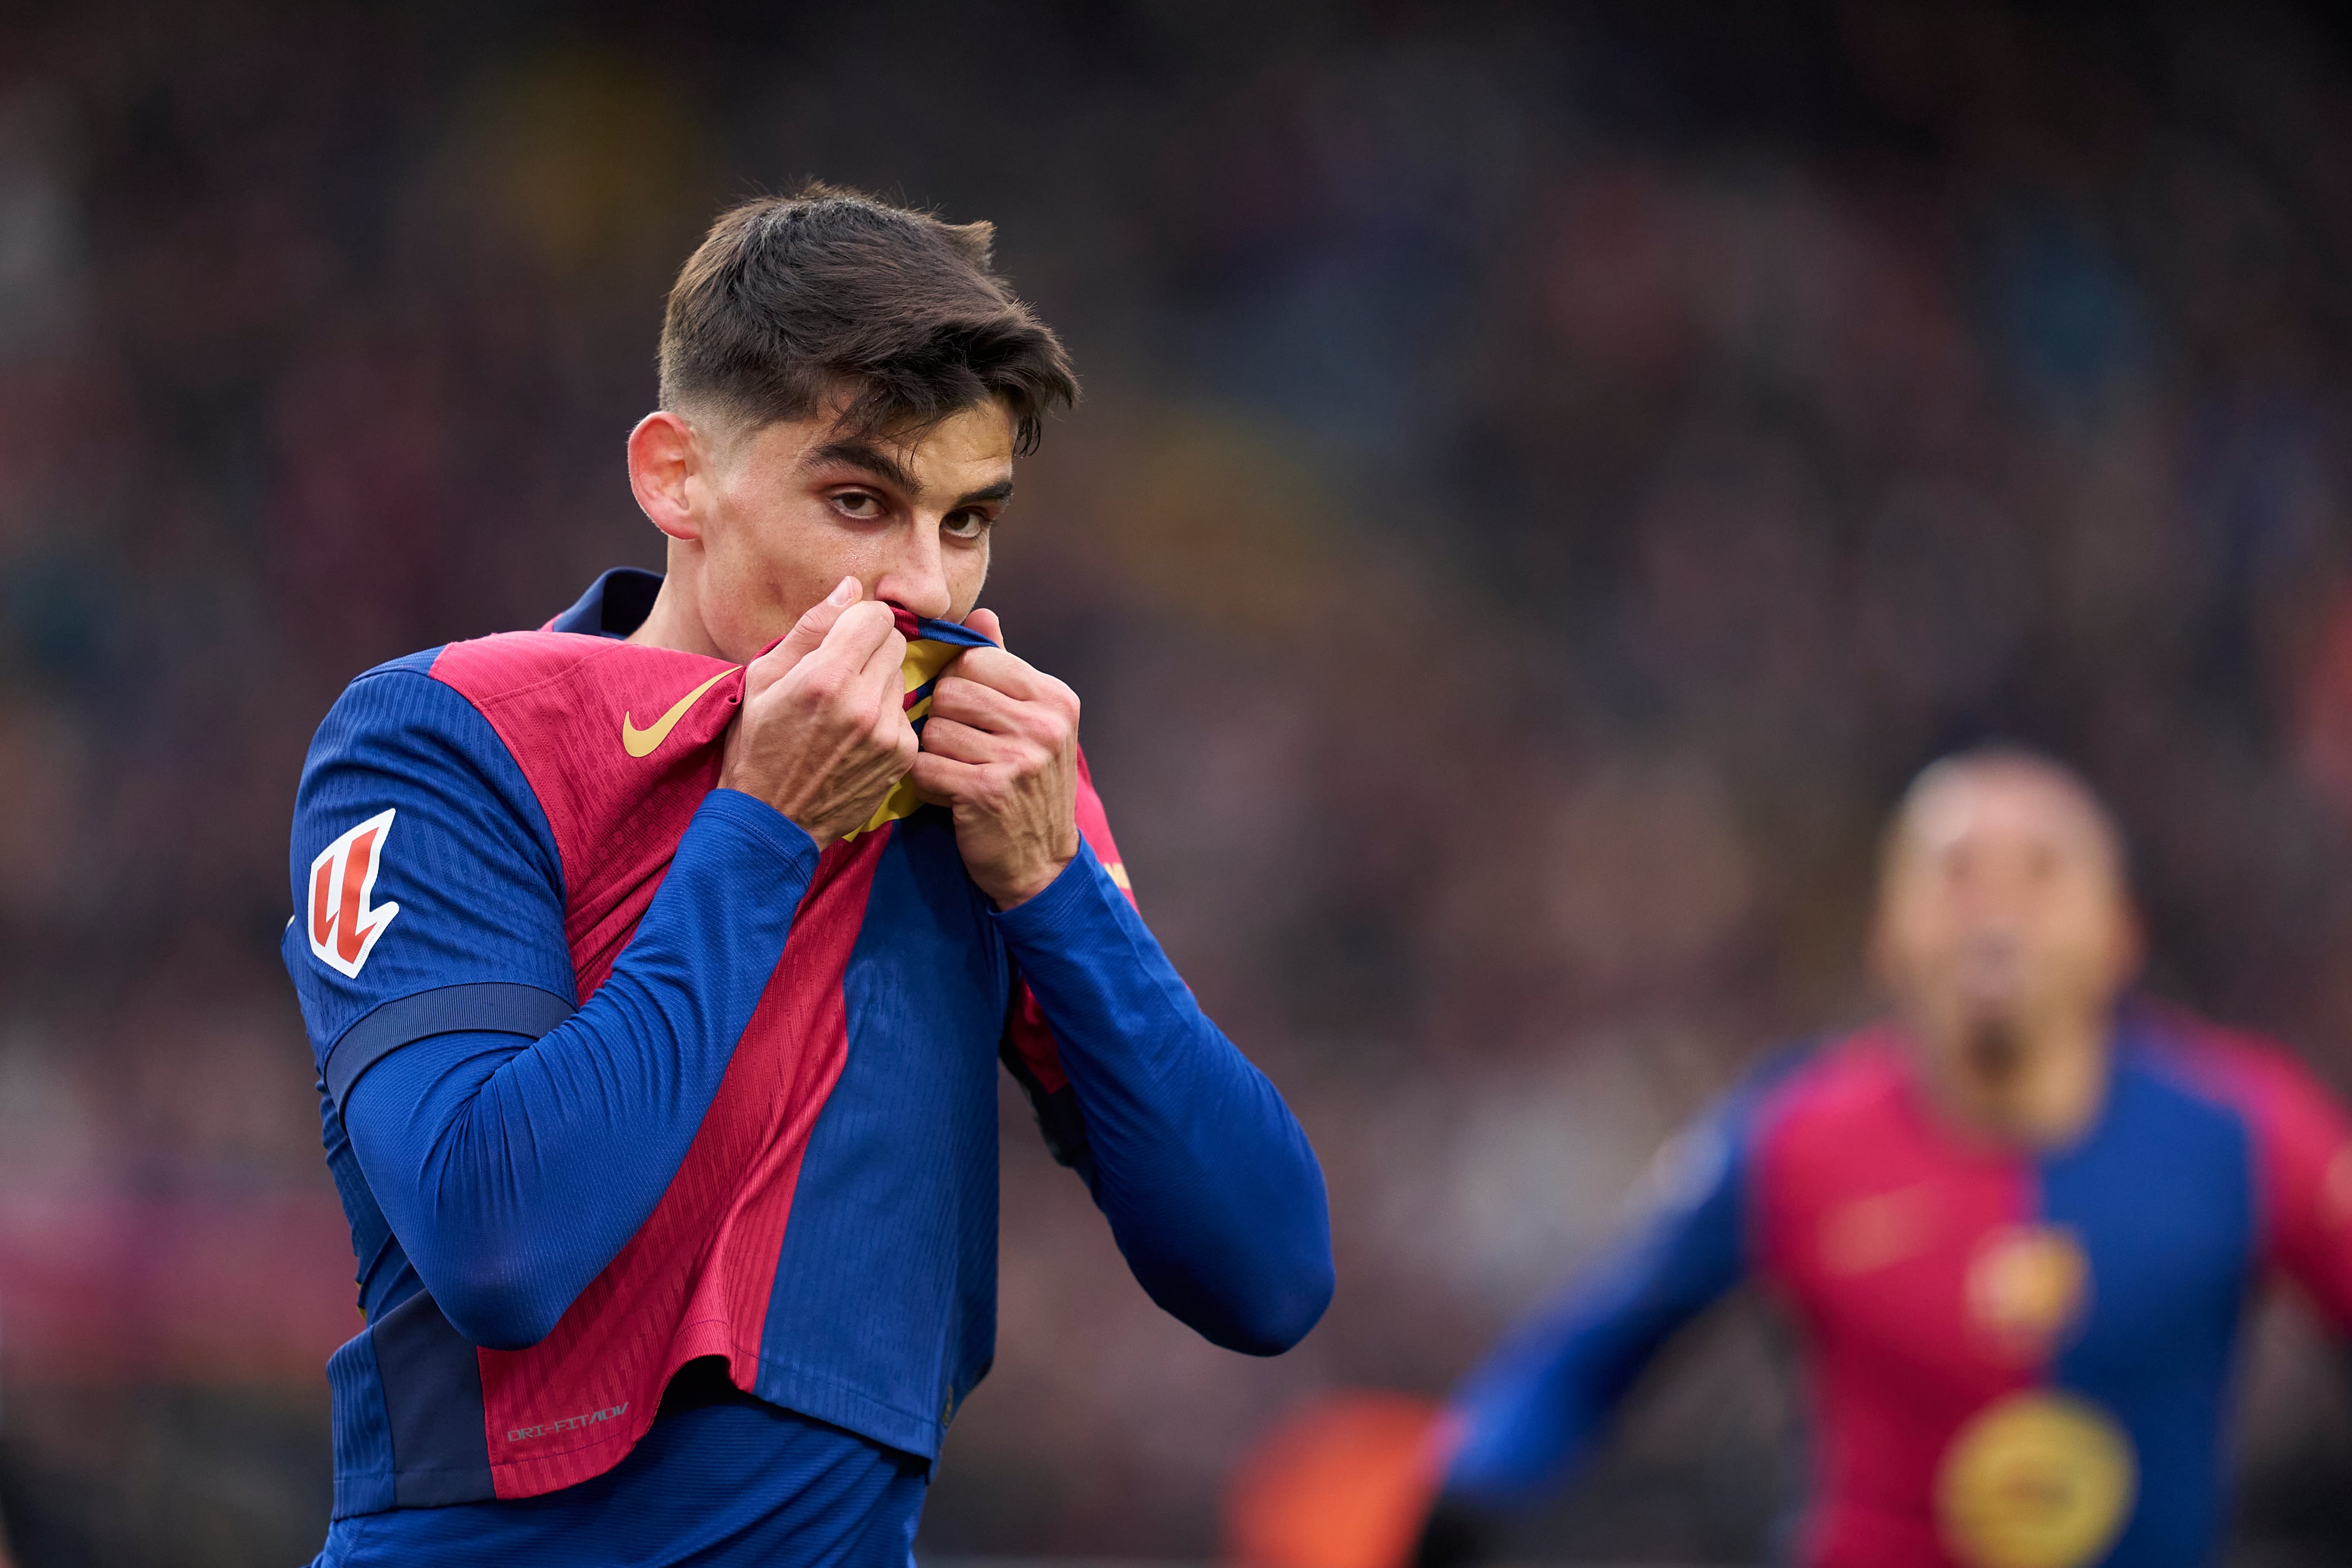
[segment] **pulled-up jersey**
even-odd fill
[[[658,580],[614,572],[548,629],[457,643],[387,664],[355,682],[318,735],[299,792],[290,863],[299,912],[284,943],[315,1051],[329,1158],[352,1226],[366,1329],[332,1357],[338,1518],[561,1494],[619,1467],[681,1401],[671,1382],[690,1363],[717,1369],[716,1387],[925,1462],[993,1354],[997,1197],[994,1074],[1000,1057],[1032,1095],[1057,1156],[1079,1168],[1153,1298],[1216,1342],[1266,1354],[1303,1334],[1328,1296],[1328,1245],[1319,1171],[1279,1096],[1202,1015],[1137,916],[1092,784],[1080,786],[1081,854],[1049,889],[1011,912],[996,912],[963,871],[950,816],[900,790],[863,830],[824,850],[761,801],[715,786],[744,673],[719,660],[619,641],[644,615]],[[920,721],[933,678],[978,635],[906,615],[908,710]],[[794,1505],[793,1475],[774,1474],[772,1521]]]
[[[1644,1229],[1501,1349],[1455,1396],[1458,1443],[1444,1488],[1449,1508],[1507,1503],[1558,1479],[1591,1446],[1609,1413],[1666,1337],[1745,1276],[1758,1276],[1790,1307],[1801,1331],[1816,1427],[1813,1490],[1802,1552],[1819,1568],[1964,1564],[1976,1568],[2147,1568],[2208,1562],[2225,1518],[2223,1424],[2250,1290],[2272,1271],[2289,1274],[2338,1328],[2352,1323],[2352,1134],[2341,1111],[2284,1051],[2177,1014],[2134,1008],[2119,1026],[2104,1110],[2079,1140],[2035,1156],[1965,1140],[1931,1113],[1905,1045],[1890,1029],[1872,1029],[1763,1074],[1685,1137],[1664,1202]]]

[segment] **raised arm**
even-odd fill
[[[1752,1096],[1742,1092],[1683,1135],[1661,1161],[1661,1190],[1639,1228],[1507,1339],[1460,1386],[1451,1403],[1452,1456],[1421,1559],[1428,1568],[1475,1559],[1498,1514],[1529,1504],[1563,1482],[1589,1455],[1621,1400],[1668,1338],[1734,1286],[1747,1270],[1749,1205],[1747,1148]]]
[[[2296,1281],[2323,1317],[2340,1333],[2352,1333],[2352,1119],[2334,1094],[2294,1055],[2275,1044],[2200,1022],[2192,1025],[2206,1047],[2187,1062],[2189,1070],[2238,1104],[2253,1134],[2263,1252],[2266,1262]]]
[[[1334,1288],[1326,1194],[1320,1168],[1303,1132],[1274,1087],[1209,1020],[1090,843],[1045,892],[996,919],[1037,1006],[1014,1023],[1022,1061],[1049,1118],[1055,1095],[1066,1093],[1076,1113],[1062,1113],[1057,1149],[1083,1173],[1134,1275],[1157,1303],[1218,1345],[1258,1354],[1278,1354],[1298,1342],[1321,1316]],[[1066,1091],[1038,1082],[1039,1072],[1066,1079]]]
[[[1066,686],[1005,652],[994,614],[976,610],[966,623],[1000,644],[967,653],[938,684],[912,777],[919,789],[950,806],[966,869],[997,906],[997,925],[1032,994],[1017,1009],[1009,1059],[1041,1102],[1057,1152],[1082,1169],[1129,1266],[1152,1300],[1217,1344],[1255,1354],[1280,1354],[1318,1322],[1334,1288],[1327,1201],[1320,1168],[1299,1126],[1272,1085],[1206,1018],[1108,869],[1118,863],[1077,748],[1078,701]]]

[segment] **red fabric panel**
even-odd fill
[[[887,829],[832,846],[822,858],[779,964],[681,1167],[647,1221],[541,1343],[520,1352],[479,1351],[493,1481],[500,1498],[533,1496],[586,1480],[619,1462],[651,1425],[667,1378],[688,1359],[723,1355],[739,1387],[751,1388],[775,1264],[808,1136],[846,1057],[842,977],[858,933]],[[507,744],[546,810],[564,865],[567,936],[583,1003],[609,974],[665,875],[680,835],[718,777],[722,733],[740,699],[741,674],[711,658],[570,634],[526,632],[451,645],[433,673],[470,698]],[[623,745],[625,717],[640,744],[673,713],[672,727],[639,758]]]
[[[1969,1313],[1969,1270],[1989,1240],[2032,1217],[2035,1200],[2025,1162],[1960,1140],[1930,1119],[1902,1043],[1887,1030],[1871,1030],[1833,1048],[1776,1090],[1764,1110],[1756,1157],[1757,1207],[1764,1266],[1807,1330],[1810,1391],[1816,1421],[1814,1511],[1804,1560],[1825,1568],[1948,1562],[1936,1531],[1932,1492],[1937,1466],[1958,1427],[1992,1400],[2036,1383],[2042,1368],[1986,1332]]]

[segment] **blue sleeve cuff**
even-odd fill
[[[991,912],[998,930],[1016,953],[1025,947],[1036,950],[1060,946],[1072,932],[1101,932],[1106,916],[1113,928],[1118,925],[1118,911],[1104,901],[1115,901],[1118,908],[1128,908],[1126,897],[1101,865],[1090,845],[1082,841],[1077,853],[1047,887],[1011,910]]]
[[[688,832],[720,831],[756,851],[772,856],[793,882],[804,887],[814,873],[821,851],[806,831],[768,804],[745,792],[730,789],[713,789],[698,809]]]

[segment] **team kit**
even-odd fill
[[[1336,1285],[1323,1173],[1281,1093],[1204,1012],[1146,923],[1080,744],[1078,694],[1024,659],[981,598],[1015,464],[1077,390],[1063,345],[993,269],[991,232],[821,185],[723,214],[676,279],[659,340],[660,405],[629,434],[628,484],[667,551],[662,573],[615,567],[541,625],[415,652],[354,678],[318,729],[296,796],[284,954],[313,1048],[325,1155],[351,1228],[364,1328],[331,1358],[335,1500],[319,1564],[907,1564],[944,1436],[992,1360],[997,1300],[998,1072],[1027,1095],[1044,1145],[1089,1191],[1141,1291],[1215,1346],[1278,1356],[1321,1320]],[[2265,1280],[2290,1279],[2335,1326],[2352,1325],[2352,1123],[2287,1051],[2141,998],[2142,939],[2116,824],[2076,773],[2035,752],[1988,746],[1929,767],[1892,813],[1867,956],[1886,1008],[1866,1029],[1777,1052],[1675,1140],[1636,1225],[1345,1483],[1262,1488],[1263,1539],[1324,1543],[1320,1563],[1386,1568],[1498,1561],[1521,1514],[1571,1482],[1658,1352],[1743,1280],[1768,1290],[1796,1330],[1811,1410],[1811,1483],[1788,1554],[1816,1568],[2126,1568],[2211,1562],[2228,1519],[2228,1403],[2251,1301]]]

